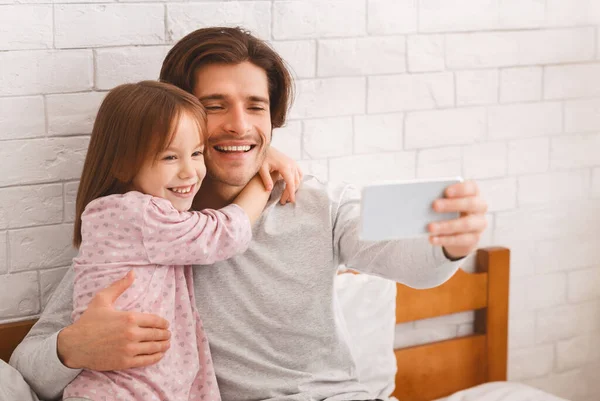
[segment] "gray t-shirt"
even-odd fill
[[[374,243],[358,241],[360,203],[359,192],[351,186],[329,187],[313,177],[307,177],[297,194],[297,205],[278,205],[283,185],[278,183],[264,212],[253,228],[253,240],[245,253],[210,266],[196,266],[194,270],[195,290],[197,306],[208,336],[222,398],[227,401],[250,400],[357,400],[374,398],[363,384],[358,382],[356,365],[351,353],[341,311],[334,299],[334,281],[339,264],[343,264],[362,272],[387,278],[418,288],[432,287],[441,284],[454,274],[460,262],[448,262],[440,247],[432,247],[425,238]],[[56,355],[57,332],[69,324],[72,308],[73,274],[70,269],[50,301],[39,321],[13,355],[10,363],[19,369],[33,389],[43,398],[51,399],[59,396],[63,389],[80,371],[63,367]]]

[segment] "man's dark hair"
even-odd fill
[[[237,64],[247,61],[265,70],[268,79],[271,120],[273,128],[281,127],[285,122],[288,110],[293,99],[293,83],[291,75],[282,58],[264,41],[255,37],[248,32],[240,28],[220,27],[212,27],[199,29],[187,35],[174,45],[164,60],[160,74],[160,80],[177,86],[192,94],[195,85],[196,71],[204,65],[213,64]]]

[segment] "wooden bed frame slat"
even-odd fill
[[[454,392],[486,382],[485,370],[480,368],[485,364],[486,350],[486,340],[485,335],[476,335],[453,340],[444,341],[430,344],[419,347],[410,347],[395,351],[397,360],[410,361],[407,363],[399,364],[396,379],[396,388],[400,389],[398,398],[403,401],[407,400],[416,401],[430,401],[447,395]],[[443,384],[438,383],[443,379]],[[453,369],[448,369],[449,365]]]
[[[26,335],[37,320],[28,320],[12,323],[4,324],[0,325],[0,359],[8,362],[13,351]]]
[[[402,323],[455,313],[485,308],[487,304],[488,278],[487,274],[481,274],[473,275],[460,270],[446,283],[438,287],[426,290],[418,290],[399,284],[397,286],[397,299],[402,299],[402,304],[396,308],[396,323]]]
[[[507,377],[508,326],[509,310],[509,276],[510,252],[506,249],[491,249],[487,251],[482,251],[477,253],[477,265],[479,270],[487,272],[489,281],[487,314],[483,311],[477,311],[474,330],[479,333],[487,333],[487,345],[488,361],[494,361],[487,364],[488,381],[505,381]]]
[[[415,290],[398,284],[398,294],[396,298],[397,320],[403,322],[432,317],[474,309],[476,310],[474,326],[475,335],[395,350],[397,362],[396,387],[393,395],[401,401],[428,401],[450,395],[456,391],[491,381],[506,381],[507,355],[509,270],[510,251],[505,248],[478,249],[477,256],[476,273],[470,274],[460,270],[447,282],[436,288],[424,290]]]

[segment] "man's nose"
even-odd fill
[[[251,125],[246,110],[244,106],[240,105],[241,106],[232,107],[229,112],[227,116],[227,120],[225,124],[225,129],[231,133],[234,133],[238,135],[244,135],[251,130]]]

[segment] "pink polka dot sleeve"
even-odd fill
[[[162,265],[210,264],[227,259],[245,251],[252,237],[251,226],[248,216],[239,206],[233,204],[219,210],[207,209],[197,212],[179,212],[166,200],[152,197],[144,208],[142,233],[143,243],[150,263]]]

